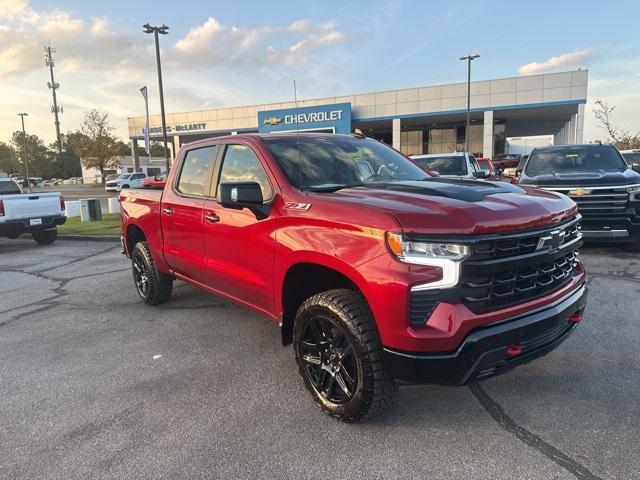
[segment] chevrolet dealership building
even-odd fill
[[[167,114],[166,118],[169,146],[174,154],[181,145],[197,140],[223,135],[256,132],[264,133],[290,131],[325,132],[348,134],[359,128],[365,135],[381,140],[407,154],[436,153],[464,150],[466,130],[467,83],[456,83],[305,100],[266,104]],[[579,143],[583,142],[584,108],[587,96],[588,70],[563,72],[471,82],[471,124],[468,132],[470,151],[490,158],[504,152],[507,138],[543,135],[554,135],[554,144]],[[128,118],[129,133],[133,153],[144,141],[145,116]],[[152,140],[161,140],[162,136],[160,115],[151,116],[149,133]]]

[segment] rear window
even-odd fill
[[[18,185],[13,181],[4,180],[0,180],[0,194],[17,194],[21,193],[21,191]]]
[[[603,145],[599,146],[568,146],[564,148],[557,148],[541,150],[535,150],[530,156],[526,168],[527,174],[534,175],[549,173],[585,171],[625,171],[628,167],[618,151],[610,145]]]
[[[209,174],[215,158],[218,146],[212,146],[188,151],[184,159],[177,185],[178,191],[186,195],[201,196],[208,195],[209,185]]]
[[[462,176],[467,174],[467,168],[464,156],[437,156],[439,157],[419,158],[413,160],[425,169],[425,167],[442,175],[457,176]]]

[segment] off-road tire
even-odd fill
[[[38,244],[43,245],[48,245],[53,243],[57,238],[57,228],[41,230],[32,233],[33,238]]]
[[[383,350],[374,319],[365,299],[359,292],[345,289],[338,289],[317,294],[307,299],[298,310],[294,323],[293,342],[300,375],[314,400],[326,414],[341,421],[354,423],[373,416],[389,408],[393,405],[397,388],[395,381],[389,375],[385,368],[383,357]],[[328,319],[338,328],[351,345],[357,372],[357,385],[353,394],[347,402],[334,404],[319,392],[305,367],[309,362],[304,361],[302,352],[304,351],[303,338],[310,321],[318,316]]]
[[[148,305],[155,305],[169,301],[172,292],[173,282],[173,277],[159,272],[155,265],[149,248],[147,242],[138,242],[134,247],[131,255],[132,265],[132,272],[136,289],[143,302]]]

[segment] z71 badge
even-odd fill
[[[309,203],[287,202],[286,202],[284,206],[285,209],[294,210],[308,211],[311,207],[311,203]]]

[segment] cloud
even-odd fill
[[[592,48],[588,48],[568,53],[564,53],[556,57],[552,57],[541,63],[533,62],[519,67],[518,72],[522,75],[533,75],[563,69],[581,67],[585,66],[592,60],[597,57],[597,55]]]
[[[12,18],[18,14],[26,9],[28,5],[28,0],[0,0],[0,18]]]
[[[182,39],[178,40],[171,50],[169,61],[178,66],[224,67],[234,70],[242,70],[279,65],[291,66],[306,64],[313,53],[330,47],[335,44],[347,41],[351,37],[340,30],[336,22],[314,23],[307,19],[300,19],[284,26],[263,26],[250,28],[224,25],[210,16],[204,23],[191,29]]]

